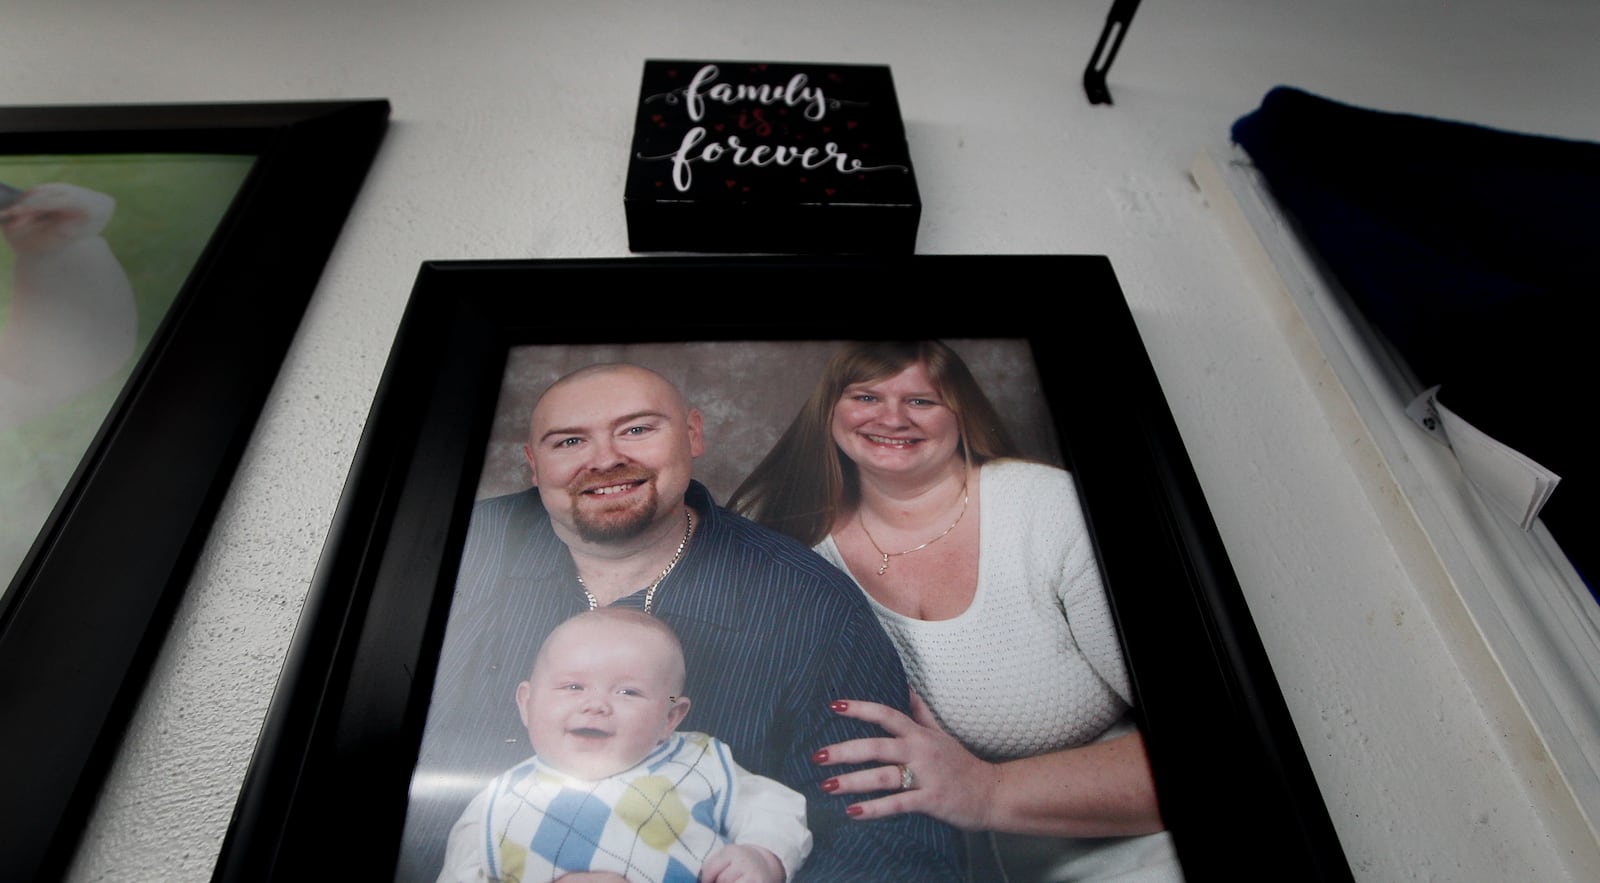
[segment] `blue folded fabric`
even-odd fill
[[[1424,388],[1440,383],[1440,401],[1492,436],[1533,458],[1563,478],[1540,516],[1594,591],[1599,497],[1593,460],[1598,446],[1587,434],[1597,381],[1595,342],[1600,296],[1600,144],[1508,132],[1465,123],[1357,108],[1286,86],[1267,93],[1260,108],[1234,122],[1232,137],[1249,155],[1281,208],[1360,311],[1403,357]]]

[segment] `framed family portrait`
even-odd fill
[[[50,878],[64,869],[245,443],[388,122],[387,101],[364,100],[293,103],[0,107],[0,588],[0,705],[11,724],[0,728],[0,754],[10,759],[0,795],[7,828],[0,865],[8,879]]]
[[[221,882],[340,875],[432,881],[491,780],[529,755],[539,704],[522,699],[536,650],[555,624],[595,603],[567,544],[614,536],[568,525],[552,452],[590,443],[584,417],[549,416],[557,401],[619,412],[620,437],[651,434],[655,411],[569,379],[647,376],[616,363],[646,369],[693,410],[693,460],[682,539],[662,574],[630,598],[676,629],[689,664],[688,695],[717,697],[723,680],[753,677],[736,712],[692,704],[682,724],[728,742],[737,762],[790,783],[805,798],[816,840],[801,879],[919,879],[921,816],[849,820],[844,807],[868,795],[832,795],[804,707],[835,721],[830,701],[872,698],[829,693],[878,680],[907,709],[909,678],[956,737],[968,742],[929,662],[879,631],[873,575],[916,567],[912,554],[959,532],[971,499],[984,557],[1002,558],[1027,533],[1029,551],[1069,545],[1051,532],[1064,523],[1090,584],[1047,588],[1044,609],[1073,617],[1070,653],[1094,658],[1110,713],[1071,744],[1135,730],[1142,735],[1173,871],[1164,878],[1349,880],[1351,874],[1111,264],[1100,256],[921,256],[909,257],[731,257],[428,263],[421,267],[214,877]],[[960,450],[986,452],[975,494],[964,485],[951,529],[916,549],[884,549],[852,560],[844,528],[825,539],[754,527],[724,505],[764,520],[746,487],[810,413],[839,427],[843,405],[807,409],[808,400],[870,407],[889,394],[852,383],[844,400],[825,384],[841,354],[912,343],[961,364],[1009,441],[991,444],[963,434]],[[956,631],[953,646],[984,672],[1007,672],[995,691],[1053,697],[1058,676],[1032,640],[969,638]],[[851,589],[845,607],[872,623],[857,657],[820,660],[794,649],[815,626],[810,578]],[[946,843],[964,860],[963,879],[1047,880],[1046,861],[994,837],[970,835]],[[1020,278],[1053,280],[1064,319],[1046,322],[1019,309],[995,309],[992,293]],[[713,579],[732,531],[764,549]],[[964,291],[965,308],[933,307],[917,291]],[[741,633],[757,645],[714,659],[705,648]],[[774,560],[791,567],[794,595],[767,585]],[[630,291],[629,308],[607,306],[597,292]],[[975,756],[1030,756],[1030,749],[980,747]],[[917,442],[872,436],[870,446],[910,450]],[[917,788],[912,770],[899,766],[899,788]],[[971,398],[949,410],[976,421]],[[666,485],[667,466],[638,485]],[[851,859],[823,854],[849,840]],[[563,397],[540,399],[562,377]],[[1038,729],[1078,727],[1049,718]],[[555,427],[534,420],[536,403]],[[928,407],[920,392],[905,407]]]

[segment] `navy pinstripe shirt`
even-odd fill
[[[883,735],[876,727],[831,713],[827,703],[837,698],[870,700],[905,709],[909,690],[898,656],[857,588],[842,574],[804,546],[719,508],[702,485],[693,483],[686,498],[703,518],[686,555],[658,589],[653,611],[676,630],[685,650],[692,708],[681,728],[709,732],[729,744],[737,761],[751,771],[782,781],[805,796],[815,845],[797,881],[960,881],[961,839],[957,830],[919,814],[863,823],[846,817],[845,806],[862,797],[825,795],[817,784],[846,767],[816,767],[809,759],[816,748],[854,738]],[[457,581],[408,818],[399,879],[432,881],[440,866],[449,829],[474,794],[490,779],[531,755],[512,697],[543,639],[558,623],[588,607],[567,548],[554,534],[535,490],[482,501],[475,509]],[[617,603],[639,607],[643,591]]]

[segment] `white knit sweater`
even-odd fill
[[[966,612],[950,620],[926,621],[905,617],[868,598],[899,652],[911,683],[946,728],[976,754],[995,761],[1029,756],[1090,742],[1124,715],[1131,701],[1129,678],[1071,475],[1059,468],[1017,461],[994,461],[982,467],[979,576],[975,597]],[[830,536],[815,548],[829,561],[849,572]]]

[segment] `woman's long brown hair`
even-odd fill
[[[996,410],[958,354],[945,343],[930,341],[858,342],[845,345],[829,362],[813,393],[771,451],[730,496],[727,507],[763,525],[789,535],[812,547],[828,535],[840,513],[852,510],[859,500],[859,479],[854,463],[844,456],[833,440],[831,429],[833,410],[850,385],[891,377],[917,363],[924,365],[943,402],[956,416],[960,439],[958,452],[971,467],[994,459],[1020,456]]]

